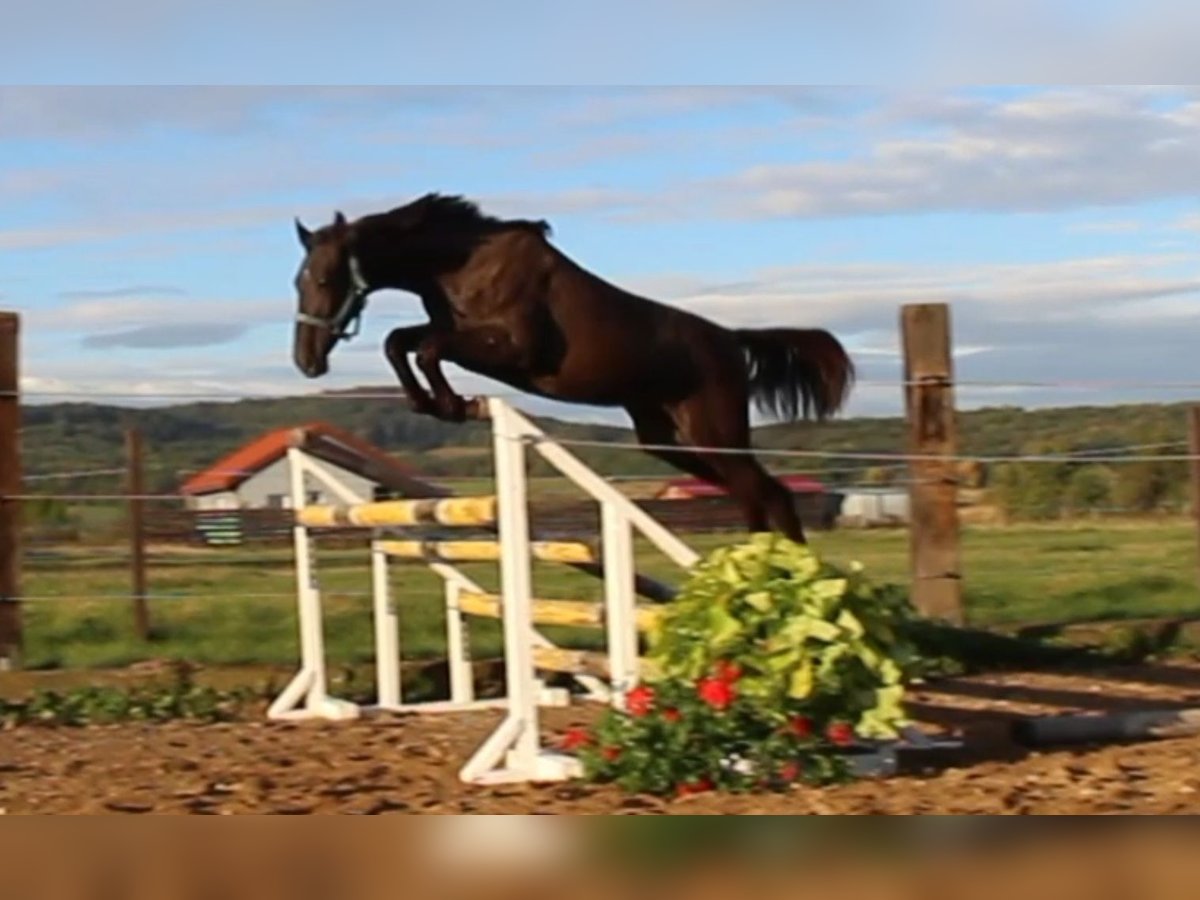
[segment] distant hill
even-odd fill
[[[121,465],[124,426],[135,423],[143,432],[147,454],[148,482],[153,491],[176,488],[185,472],[202,468],[265,430],[315,420],[328,420],[404,457],[429,474],[446,476],[490,474],[489,431],[485,423],[448,424],[409,412],[401,399],[356,399],[329,395],[269,400],[189,403],[162,408],[134,409],[85,403],[65,403],[25,407],[23,414],[24,467],[27,475],[74,470],[105,469]],[[1185,440],[1185,403],[1080,407],[1028,410],[1006,406],[965,412],[959,416],[962,453],[1001,455],[1023,452],[1063,452]],[[905,439],[904,424],[900,418],[865,418],[814,424],[765,425],[754,432],[758,447],[836,452],[903,452]],[[625,450],[582,448],[577,453],[607,474],[645,474],[673,472],[644,454]],[[634,438],[628,429],[543,419],[539,423],[552,434],[571,439],[629,442]],[[865,465],[860,460],[766,460],[775,469],[818,471]],[[53,482],[34,482],[29,487],[50,489]],[[828,472],[829,480],[840,481],[844,473]],[[377,394],[393,393],[391,388],[370,390]]]

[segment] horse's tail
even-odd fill
[[[830,332],[822,329],[773,329],[738,329],[735,334],[747,357],[750,394],[759,411],[794,421],[800,414],[822,420],[836,413],[846,401],[855,377],[855,366],[842,345]]]

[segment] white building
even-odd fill
[[[181,487],[187,509],[199,512],[258,509],[282,509],[290,507],[290,484],[286,454],[289,446],[298,446],[327,465],[340,481],[360,495],[369,498],[446,496],[450,492],[419,477],[415,470],[361,438],[328,423],[318,422],[269,432],[220,459],[208,468],[190,477]],[[334,503],[337,499],[329,495],[310,479],[308,503]]]
[[[910,498],[907,486],[885,487],[847,487],[841,489],[842,499],[838,522],[844,526],[861,527],[873,527],[908,524],[910,517]]]

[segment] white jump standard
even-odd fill
[[[492,424],[497,496],[401,500],[366,503],[319,462],[294,445],[289,449],[300,627],[301,666],[298,673],[270,707],[269,716],[278,719],[351,719],[365,710],[453,712],[500,706],[508,712],[504,720],[460,771],[461,780],[474,784],[560,780],[580,775],[577,759],[544,750],[539,737],[539,706],[566,704],[567,691],[547,689],[536,671],[569,671],[590,697],[620,705],[639,677],[638,632],[649,626],[657,610],[636,606],[633,529],[637,529],[675,563],[687,569],[698,559],[696,552],[502,400],[490,398],[482,404]],[[315,571],[311,529],[370,528],[377,682],[377,704],[364,708],[328,695],[321,618],[321,599]],[[399,609],[391,595],[388,566],[390,560],[423,562],[444,580],[450,700],[404,704],[400,682]],[[530,538],[525,453],[528,445],[602,506],[600,549],[585,541],[534,542]],[[466,622],[466,615],[500,617],[503,622],[507,697],[497,700],[475,700]],[[601,562],[604,575],[604,603],[533,598],[531,562],[536,559],[568,564]],[[599,654],[557,647],[536,630],[535,623],[605,627],[608,652]],[[409,530],[424,527],[477,527],[498,525],[498,540],[414,540]],[[498,561],[501,593],[489,594],[452,564],[467,561]],[[316,478],[340,499],[342,506],[306,506],[305,478]]]

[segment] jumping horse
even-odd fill
[[[705,450],[750,450],[749,402],[777,417],[826,419],[843,407],[854,379],[854,365],[839,341],[826,330],[789,328],[729,329],[692,313],[625,291],[580,266],[549,242],[551,228],[545,220],[497,219],[462,197],[430,193],[398,208],[349,221],[338,211],[332,223],[311,232],[297,218],[295,231],[306,254],[295,278],[299,306],[295,324],[294,362],[311,379],[326,374],[334,345],[356,334],[370,292],[392,288],[419,296],[430,321],[393,330],[386,339],[385,352],[414,411],[450,421],[464,420],[468,403],[452,389],[440,367],[445,360],[524,392],[571,403],[625,408],[646,451],[682,471],[727,490],[740,507],[750,532],[777,530],[797,542],[806,539],[790,493],[748,453],[713,453]],[[430,388],[423,387],[408,362],[411,353]]]

